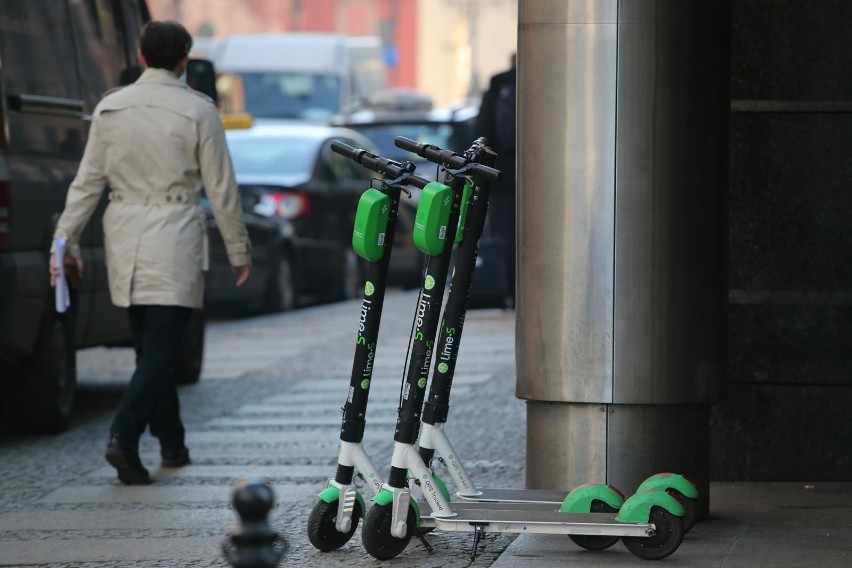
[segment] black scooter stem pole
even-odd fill
[[[484,230],[488,208],[491,177],[474,174],[474,191],[466,229],[462,241],[457,246],[453,273],[436,346],[436,354],[432,372],[429,394],[423,410],[423,422],[428,424],[445,423],[448,415],[450,394],[464,323],[479,246],[479,240]],[[475,159],[485,166],[492,166],[498,154],[483,144],[474,146],[476,153]]]
[[[444,182],[452,188],[454,193],[454,202],[447,228],[447,237],[444,250],[439,255],[428,257],[423,283],[418,300],[412,344],[409,350],[408,366],[402,391],[396,430],[394,438],[395,442],[413,445],[417,439],[434,346],[434,341],[440,319],[440,313],[461,205],[461,201],[467,177],[476,173],[489,179],[498,179],[502,175],[498,170],[472,162],[470,158],[429,145],[422,145],[398,136],[395,140],[397,146],[419,154],[437,163],[444,168]],[[406,482],[406,473],[404,469],[392,466],[387,483],[390,487],[403,488]]]
[[[392,178],[382,181],[381,191],[392,199],[385,239],[386,252],[379,261],[368,263],[367,280],[371,286],[365,288],[361,307],[355,351],[349,389],[346,401],[342,408],[343,414],[340,437],[343,442],[360,443],[363,439],[366,422],[366,412],[387,282],[387,277],[396,228],[396,222],[402,187],[408,185],[423,188],[429,181],[413,174],[415,166],[412,162],[401,163],[379,157],[365,151],[356,149],[338,141],[332,141],[331,146],[332,150],[359,163],[368,169]],[[344,484],[351,484],[354,472],[353,468],[338,465],[335,481]]]
[[[465,178],[446,171],[444,182],[453,189],[453,205],[447,225],[447,236],[443,251],[435,256],[427,256],[425,271],[418,298],[413,331],[394,439],[397,442],[413,444],[418,437],[423,402],[430,369],[435,337],[440,320],[440,315],[453,246],[453,240],[459,220],[460,206],[460,199],[463,193]]]

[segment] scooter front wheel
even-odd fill
[[[602,535],[575,535],[573,534],[568,536],[573,542],[584,549],[597,551],[604,550],[613,546],[622,538],[618,536]],[[617,509],[599,500],[596,500],[592,503],[590,512],[597,513],[618,513]]]
[[[312,545],[317,549],[323,552],[337,550],[348,542],[354,534],[358,526],[362,513],[360,503],[356,502],[352,512],[352,519],[350,529],[345,532],[338,531],[336,526],[338,507],[338,499],[328,503],[320,499],[313,508],[308,521],[308,538]]]
[[[639,557],[646,560],[659,560],[667,557],[677,550],[682,541],[684,533],[682,518],[673,514],[658,506],[653,506],[650,511],[649,522],[655,524],[655,535],[650,537],[622,537],[622,541],[630,552]]]
[[[388,560],[397,556],[405,549],[416,529],[417,518],[414,508],[409,506],[406,523],[407,527],[405,535],[401,538],[394,537],[391,532],[392,522],[392,503],[385,505],[374,504],[367,515],[361,533],[363,546],[370,555],[379,560]]]

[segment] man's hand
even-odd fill
[[[75,269],[79,279],[82,279],[83,269],[84,264],[83,263],[82,258],[76,257],[66,254],[64,258],[65,270],[66,275],[70,277]],[[59,271],[55,254],[51,252],[49,264],[50,282],[51,287],[55,287],[56,283],[56,279],[59,275]]]
[[[237,275],[236,287],[241,287],[248,279],[250,277],[251,267],[250,265],[244,265],[242,266],[232,266],[231,272]]]

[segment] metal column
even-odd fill
[[[518,222],[517,395],[528,400],[527,485],[532,488],[571,488],[590,481],[609,481],[629,495],[644,478],[660,471],[674,471],[692,476],[703,496],[698,513],[708,511],[709,403],[718,398],[724,370],[724,198],[726,183],[726,12],[718,0],[521,0],[519,4],[518,65]]]

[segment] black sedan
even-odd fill
[[[236,288],[222,240],[208,208],[210,235],[210,266],[206,281],[205,302],[207,306],[237,306],[242,310],[277,311],[291,309],[301,304],[354,298],[361,296],[364,274],[364,262],[356,256],[351,246],[354,215],[360,195],[372,185],[377,186],[370,171],[330,150],[331,140],[339,140],[352,146],[378,152],[369,140],[351,130],[326,126],[271,122],[258,124],[247,129],[228,130],[227,139],[240,191],[245,220],[253,247],[252,277],[242,288]],[[420,281],[423,255],[412,244],[414,206],[403,197],[389,275],[390,285],[414,286]]]

